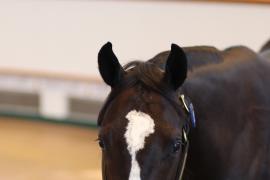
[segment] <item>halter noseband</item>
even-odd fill
[[[183,141],[182,147],[183,159],[179,161],[177,174],[176,175],[176,180],[182,180],[183,178],[184,169],[185,169],[188,152],[189,147],[189,143],[188,134],[190,129],[189,127],[189,123],[191,123],[193,129],[194,128],[196,127],[196,120],[193,105],[189,100],[188,101],[182,93],[179,97],[180,102],[183,104],[184,108],[188,115],[188,120],[189,120],[182,130],[183,132],[183,137],[184,143]]]

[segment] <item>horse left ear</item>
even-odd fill
[[[165,72],[164,78],[166,82],[167,83],[175,90],[176,90],[182,85],[186,78],[187,74],[187,59],[185,53],[182,48],[175,44],[172,44],[171,46],[171,50],[166,63]]]
[[[117,58],[112,49],[112,45],[111,42],[107,42],[100,50],[98,54],[98,63],[99,71],[105,83],[112,87],[112,88],[117,84],[119,83],[124,73],[124,71]]]

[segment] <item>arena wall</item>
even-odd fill
[[[168,50],[172,42],[182,46],[205,45],[212,45],[222,49],[229,46],[242,44],[248,46],[256,51],[270,38],[270,6],[261,4],[217,3],[177,1],[119,1],[51,0],[47,1],[43,0],[0,0],[0,111],[4,114],[30,115],[38,118],[51,119],[67,122],[66,120],[95,124],[97,113],[109,89],[101,83],[97,69],[97,54],[99,49],[105,42],[110,41],[114,44],[114,50],[122,64],[130,60],[147,60],[162,51]]]

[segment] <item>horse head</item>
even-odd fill
[[[186,138],[185,128],[187,123],[187,114],[180,101],[177,90],[185,81],[187,73],[187,60],[184,51],[178,46],[172,43],[170,52],[164,70],[160,69],[157,65],[149,61],[145,62],[132,62],[127,65],[122,67],[112,49],[112,45],[109,41],[99,50],[98,59],[99,71],[105,83],[111,87],[111,91],[100,112],[98,119],[98,125],[100,126],[99,137],[99,144],[102,150],[102,172],[104,180],[174,180],[179,178],[180,174],[181,161],[184,155],[183,151]]]

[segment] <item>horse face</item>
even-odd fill
[[[106,83],[112,87],[112,91],[99,116],[100,133],[99,134],[99,141],[102,151],[102,160],[103,180],[174,180],[177,174],[179,162],[183,154],[181,152],[182,130],[185,120],[184,113],[180,106],[177,106],[177,96],[175,91],[183,82],[186,76],[186,60],[181,59],[183,56],[181,49],[177,46],[173,44],[171,53],[167,61],[166,69],[164,73],[157,69],[150,72],[155,79],[150,84],[142,83],[143,77],[131,86],[123,86],[123,82],[128,82],[136,79],[138,72],[144,74],[142,71],[148,68],[142,68],[138,71],[134,71],[126,72],[120,65],[116,57],[111,50],[111,44],[107,43],[101,50],[99,54],[99,67],[101,75]],[[166,90],[167,94],[165,96],[146,85],[161,83],[162,87],[166,86]]]
[[[164,98],[154,92],[144,92],[144,95],[138,94],[138,88],[135,87],[122,92],[110,105],[104,116],[100,131],[99,137],[103,155],[103,176],[107,176],[107,179],[118,180],[124,180],[157,179],[171,180],[176,176],[177,166],[181,158],[181,153],[182,129],[185,117],[179,115],[171,104]]]

